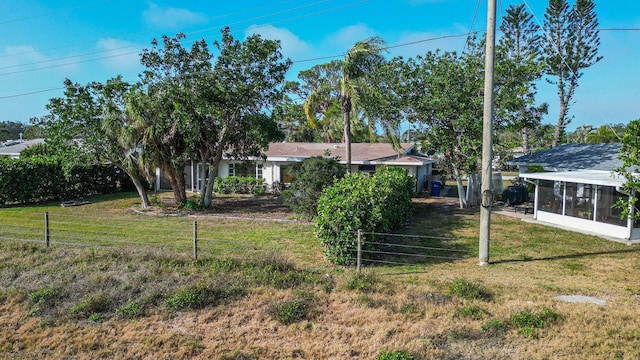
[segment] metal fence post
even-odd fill
[[[357,273],[360,274],[361,270],[362,247],[362,233],[361,229],[358,229],[357,234]]]
[[[49,247],[50,245],[49,225],[49,213],[47,212],[46,211],[44,215],[45,227],[45,241],[46,247]]]
[[[194,220],[193,227],[193,255],[195,260],[197,260],[198,256],[197,241],[197,221]]]

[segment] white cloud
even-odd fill
[[[107,68],[119,71],[124,71],[136,69],[140,67],[139,56],[141,46],[133,43],[113,38],[104,38],[97,41],[96,46],[98,49],[104,51],[101,55],[103,63]]]
[[[154,3],[149,3],[149,8],[143,12],[143,17],[146,22],[152,25],[163,28],[177,28],[181,26],[195,24],[205,22],[206,18],[205,14],[192,11],[185,9],[170,7],[161,7]]]
[[[325,41],[330,46],[337,52],[345,52],[357,42],[376,35],[375,30],[361,23],[359,24],[353,25],[340,29],[334,34],[327,37]]]
[[[393,43],[389,44],[390,46],[401,45],[405,45],[390,49],[391,55],[395,56],[414,57],[417,55],[422,55],[429,51],[441,50],[444,51],[455,51],[459,53],[463,48],[466,37],[449,37],[451,33],[421,32],[405,32]]]
[[[271,25],[257,26],[259,25],[253,25],[245,30],[245,35],[248,36],[252,34],[257,34],[266,39],[274,40],[278,40],[281,42],[282,52],[284,56],[295,60],[301,56],[303,56],[308,52],[310,48],[309,44],[300,39],[299,37],[287,29],[275,27]]]

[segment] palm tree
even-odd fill
[[[354,116],[354,108],[358,109],[361,96],[368,86],[366,80],[367,75],[373,71],[384,62],[384,58],[381,54],[385,50],[386,44],[384,40],[379,37],[372,37],[355,43],[348,51],[343,60],[325,64],[316,70],[316,75],[312,78],[306,73],[301,73],[301,76],[311,87],[304,103],[304,111],[310,124],[318,126],[318,121],[316,117],[316,111],[324,113],[328,111],[333,101],[337,98],[344,123],[344,129],[343,138],[346,145],[345,159],[348,173],[350,173],[351,161],[351,123],[354,118],[361,119]],[[326,119],[325,127],[330,127],[331,119]],[[318,75],[326,75],[325,79],[318,79]],[[332,81],[332,75],[336,76],[337,81]],[[373,126],[374,122],[370,121],[369,127]]]
[[[386,49],[386,43],[381,37],[372,37],[367,39],[357,42],[347,53],[342,63],[342,76],[340,80],[340,87],[339,100],[344,119],[344,135],[346,152],[345,157],[347,174],[351,172],[351,114],[354,107],[354,102],[357,105],[361,93],[364,89],[365,83],[364,78],[385,60],[381,54]]]

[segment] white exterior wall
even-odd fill
[[[574,229],[581,231],[585,231],[605,236],[609,236],[622,239],[629,239],[629,231],[627,227],[610,224],[579,218],[561,215],[538,210],[536,214],[536,220]]]

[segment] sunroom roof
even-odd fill
[[[626,180],[618,174],[608,171],[567,171],[565,172],[549,172],[527,173],[520,174],[519,176],[528,179],[536,179],[543,180],[560,181],[576,183],[590,184],[608,186],[620,186],[624,184]]]

